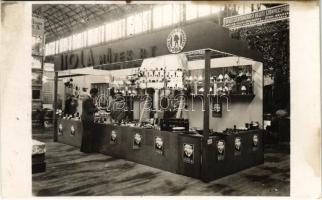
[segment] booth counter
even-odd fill
[[[154,129],[148,129],[144,128],[123,126],[108,124],[96,124],[93,128],[93,134],[95,135],[98,152],[118,158],[120,158],[179,174],[208,181],[228,175],[249,167],[260,164],[264,162],[263,149],[263,134],[261,129],[240,131],[233,133],[218,133],[208,137],[206,148],[204,147],[203,136],[199,134],[189,134],[177,132],[162,131]],[[58,124],[58,141],[62,143],[68,144],[76,147],[80,147],[82,135],[82,125],[80,120],[64,119],[59,119]],[[202,159],[202,149],[207,148],[208,152],[206,157]],[[207,169],[202,170],[206,161],[207,163]],[[206,170],[206,174],[201,172]]]

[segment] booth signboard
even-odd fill
[[[257,134],[254,134],[252,140],[253,140],[252,144],[253,144],[252,150],[254,151],[258,150],[258,144],[259,146],[258,142],[259,144],[259,139]]]
[[[241,137],[235,137],[234,142],[234,155],[236,156],[241,155],[242,144]]]
[[[151,33],[139,35],[126,39],[125,43],[123,39],[112,43],[107,43],[103,45],[75,50],[70,52],[66,52],[55,55],[54,60],[55,71],[67,70],[92,66],[98,69],[102,69],[111,70],[111,64],[126,63],[129,61],[141,60],[146,58],[160,56],[169,54],[169,50],[167,46],[167,38],[174,28],[170,27],[157,31],[152,31]],[[208,48],[215,49],[219,51],[227,52],[227,48],[229,47],[229,53],[235,54],[256,60],[261,60],[262,56],[256,52],[248,49],[248,46],[245,42],[232,39],[229,35],[228,30],[210,21],[205,20],[199,23],[190,23],[183,25],[180,29],[184,30],[185,35],[182,31],[177,31],[178,39],[176,44],[175,40],[170,47],[177,47],[173,50],[180,51],[193,51],[199,49],[204,49]],[[189,36],[189,41],[188,43],[184,36]],[[221,38],[221,40],[213,40],[213,38]],[[174,41],[174,34],[172,37]]]
[[[133,149],[140,149],[141,148],[142,140],[142,135],[138,133],[137,132],[134,136],[133,141]]]
[[[224,160],[225,154],[225,141],[223,140],[219,140],[217,143],[217,158],[219,161]]]
[[[153,46],[146,48],[140,48],[120,50],[118,48],[104,47],[106,48],[98,47],[93,48],[80,50],[70,53],[63,54],[56,56],[54,60],[55,64],[55,70],[64,70],[81,68],[94,66],[100,70],[100,66],[110,64],[115,64],[114,68],[110,65],[107,70],[116,70],[120,67],[124,68],[125,64],[123,63],[128,63],[130,61],[141,59],[141,60],[148,57],[153,57],[157,54],[155,52],[157,47]],[[134,63],[129,63],[130,65]]]
[[[184,142],[183,147],[183,162],[190,164],[194,164],[194,145],[192,144],[185,144]]]
[[[250,13],[248,14],[240,15],[229,17],[223,19],[223,26],[232,29],[236,29],[245,27],[258,25],[270,22],[285,20],[289,18],[289,5],[280,5],[282,6],[278,6],[255,12]]]
[[[158,136],[156,136],[155,139],[155,145],[154,143],[155,152],[162,155],[164,154],[164,147],[163,138]]]
[[[110,144],[117,144],[117,140],[118,138],[117,137],[118,135],[116,131],[114,130],[112,130],[111,133],[110,140]]]

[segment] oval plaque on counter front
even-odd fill
[[[70,130],[70,134],[73,136],[75,136],[75,129],[73,125],[71,125]]]
[[[118,135],[116,130],[112,130],[111,132],[110,139],[110,144],[116,144],[117,143]]]
[[[236,137],[234,140],[234,148],[235,146],[234,155],[236,156],[241,154],[242,142],[240,137]]]
[[[258,149],[259,141],[258,135],[256,134],[254,134],[252,139],[253,141],[253,146],[252,150],[255,151]]]
[[[163,155],[164,153],[164,145],[163,138],[158,136],[156,136],[155,139],[154,146],[156,153]]]
[[[217,143],[217,156],[218,160],[224,160],[225,150],[225,141],[223,140],[219,140]]]
[[[142,135],[138,133],[136,133],[133,138],[133,149],[140,149],[141,148],[142,140]]]
[[[185,144],[184,142],[183,147],[183,162],[191,164],[195,163],[194,162],[194,145],[192,144]]]
[[[63,128],[62,124],[59,124],[58,129],[58,135],[62,136],[63,134]]]

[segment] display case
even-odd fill
[[[251,100],[253,99],[255,95],[253,87],[254,85],[253,74],[253,70],[251,65],[241,65],[237,66],[223,67],[210,68],[210,81],[209,96],[213,98],[221,97],[225,96],[234,101]],[[198,70],[191,70],[189,75],[186,80],[186,84],[190,95],[194,97],[199,97],[203,95],[204,89],[204,84],[203,86],[204,78],[204,69]]]

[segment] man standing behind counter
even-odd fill
[[[82,116],[81,116],[83,128],[83,132],[81,146],[80,151],[85,153],[89,153],[97,151],[96,150],[96,140],[94,134],[94,113],[98,111],[98,110],[95,105],[96,98],[98,93],[98,89],[93,87],[90,91],[90,96],[83,101],[82,106]]]

